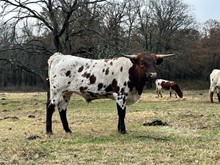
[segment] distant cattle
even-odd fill
[[[156,65],[162,63],[164,57],[174,56],[171,54],[166,55],[158,54],[148,54],[142,53],[131,55],[124,55],[124,57],[109,59],[103,59],[97,60],[89,59],[68,55],[64,55],[60,53],[56,53],[50,57],[48,61],[48,68],[50,91],[50,97],[47,104],[46,125],[46,129],[47,133],[52,133],[52,116],[56,105],[58,108],[63,127],[66,132],[71,132],[68,123],[66,115],[67,108],[71,95],[75,93],[83,97],[88,102],[89,102],[95,99],[108,98],[115,100],[117,107],[119,119],[118,120],[118,131],[123,134],[126,133],[126,129],[124,120],[126,112],[126,105],[135,103],[140,97],[147,80],[156,78],[157,73],[155,69]]]
[[[210,100],[212,104],[214,102],[213,99],[214,92],[216,91],[219,103],[220,103],[220,71],[219,69],[215,69],[211,72],[210,77],[210,88],[209,90]]]
[[[177,83],[178,82],[172,81],[161,79],[157,79],[155,82],[156,88],[156,92],[159,98],[160,95],[162,98],[162,89],[167,90],[171,91],[170,92],[170,98],[172,95],[172,93],[174,93],[176,98],[177,98],[177,94],[181,99],[183,97],[183,93],[180,87]]]

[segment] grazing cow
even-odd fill
[[[213,103],[213,96],[215,91],[216,91],[219,103],[220,103],[220,70],[218,69],[214,69],[210,75],[210,88],[209,92],[210,98],[211,103]]]
[[[56,105],[58,108],[63,127],[66,132],[71,132],[68,123],[66,115],[67,107],[72,93],[75,93],[81,96],[88,102],[89,102],[95,99],[108,98],[115,99],[119,116],[118,123],[118,131],[123,134],[127,132],[126,131],[124,120],[126,111],[126,105],[135,103],[140,97],[147,80],[152,78],[156,78],[156,74],[155,67],[162,62],[164,57],[174,56],[171,54],[166,55],[156,54],[147,54],[143,53],[132,55],[124,55],[124,57],[109,59],[103,59],[97,60],[89,59],[68,55],[63,55],[60,53],[56,53],[50,57],[48,61],[48,68],[50,91],[50,97],[47,103],[46,126],[46,133],[52,133],[52,116]]]
[[[162,92],[162,89],[171,91],[170,92],[170,98],[172,95],[172,93],[173,91],[177,99],[177,95],[181,98],[183,97],[183,93],[180,88],[178,84],[174,81],[170,81],[161,79],[157,79],[155,82],[156,87],[156,91],[158,95],[158,97],[161,96],[162,98],[161,90]]]

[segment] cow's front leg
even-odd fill
[[[220,87],[216,87],[216,92],[219,103],[220,103]]]
[[[67,133],[71,133],[72,131],[70,130],[66,114],[67,113],[67,109],[68,103],[70,99],[70,96],[68,95],[63,96],[63,99],[59,102],[58,107],[59,112],[61,121],[63,126],[63,128]]]
[[[214,93],[215,92],[211,91],[209,93],[211,103],[214,103],[213,98]]]
[[[220,93],[217,93],[217,95],[219,103],[220,103]]]
[[[170,97],[172,97],[172,91],[171,87],[169,91],[170,93]]]
[[[122,109],[120,105],[117,104],[118,116],[119,117],[118,120],[118,131],[123,134],[127,133],[126,132],[125,122],[124,121],[126,113],[126,108]]]
[[[177,94],[178,93],[174,92],[176,98],[177,98]]]
[[[117,96],[117,100],[116,101],[117,105],[118,117],[118,130],[121,134],[125,134],[126,132],[125,122],[124,119],[125,121],[126,109],[126,96]]]

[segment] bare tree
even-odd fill
[[[172,47],[171,42],[172,37],[178,30],[187,28],[191,28],[190,26],[192,25],[194,21],[192,17],[189,13],[189,6],[182,1],[180,0],[159,0],[157,1],[151,0],[150,5],[150,7],[154,15],[154,19],[157,25],[157,31],[158,29],[157,36],[156,51],[159,52],[169,51]]]
[[[24,71],[30,74],[38,75],[39,79],[45,80],[47,63],[46,62],[50,55],[55,51],[91,58],[106,58],[124,53],[131,53],[144,51],[151,52],[177,52],[181,57],[175,58],[168,61],[159,68],[160,73],[166,78],[171,75],[180,78],[196,76],[202,76],[196,73],[197,68],[201,65],[206,64],[208,70],[212,67],[214,58],[214,66],[218,65],[219,44],[218,40],[219,36],[219,23],[212,21],[206,24],[202,37],[194,25],[196,23],[191,15],[189,6],[181,0],[116,0],[112,1],[98,0],[0,0],[0,17],[4,22],[0,27],[0,61],[2,68],[6,68],[10,70],[10,76],[14,77],[12,81],[16,80],[15,75]],[[202,60],[192,63],[193,59],[197,58],[198,54],[204,58],[213,57],[208,60]],[[182,72],[172,70],[171,65],[176,68]],[[3,78],[3,71],[0,71],[0,78]]]
[[[82,16],[85,18],[86,11],[84,6],[95,6],[98,2],[102,2],[106,0],[26,0],[1,0],[0,2],[1,8],[0,17],[5,21],[4,24],[7,25],[13,29],[10,37],[11,41],[10,46],[1,48],[1,52],[7,52],[7,56],[1,53],[1,60],[2,60],[27,72],[38,75],[42,80],[45,80],[46,73],[46,62],[49,56],[55,51],[71,53],[71,49],[66,49],[68,45],[72,44],[70,38],[81,33],[82,33],[86,30],[82,28],[76,28],[80,21],[79,21]]]
[[[106,52],[113,55],[114,54],[118,54],[121,50],[123,48],[122,39],[123,33],[122,24],[124,16],[124,12],[126,4],[123,2],[116,1],[112,1],[105,4],[107,5],[104,6],[102,11],[103,19],[102,23],[103,33],[102,35],[105,41],[108,41],[102,46],[106,47]]]
[[[2,12],[1,17],[5,17],[9,15],[10,12],[10,15],[8,19],[7,19],[6,23],[11,23],[15,28],[22,20],[31,18],[36,20],[38,21],[38,25],[41,25],[41,27],[44,27],[51,32],[52,32],[53,37],[53,41],[56,51],[63,51],[63,46],[65,39],[61,43],[61,38],[69,28],[71,24],[75,22],[75,17],[71,17],[75,14],[75,15],[79,14],[76,12],[80,7],[80,5],[85,4],[93,4],[99,2],[106,1],[104,0],[92,0],[94,1],[86,0],[30,0],[26,1],[18,0],[1,0]],[[72,33],[74,33],[74,29],[73,28]],[[72,35],[71,33],[67,35]]]
[[[140,33],[143,38],[143,41],[141,42],[145,51],[153,51],[153,36],[157,35],[156,34],[155,29],[156,29],[155,22],[153,19],[153,14],[151,10],[150,9],[150,5],[148,0],[147,2],[143,0],[141,1],[137,1],[139,2],[136,8],[138,15],[139,24],[138,27],[138,33]]]
[[[189,11],[190,10],[189,6],[180,0],[156,0],[158,1],[152,0],[147,1],[145,0],[139,0],[136,8],[138,15],[139,24],[137,28],[142,38],[142,43],[145,51],[164,52],[172,50],[173,46],[175,33],[182,29],[187,29],[192,27],[194,21]]]
[[[138,12],[137,8],[139,7],[139,0],[124,0],[125,5],[126,3],[124,14],[125,15],[124,22],[122,26],[124,28],[125,34],[125,41],[127,49],[126,51],[131,52],[132,52],[134,48],[133,49],[133,44],[135,45],[132,39],[133,34],[134,36],[135,30],[135,26],[136,26],[138,22],[137,21]]]

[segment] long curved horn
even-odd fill
[[[121,55],[127,58],[134,59],[138,58],[137,57],[137,55],[135,54],[131,54],[133,55]]]
[[[176,54],[156,54],[156,57],[159,58],[163,58],[173,56]]]

